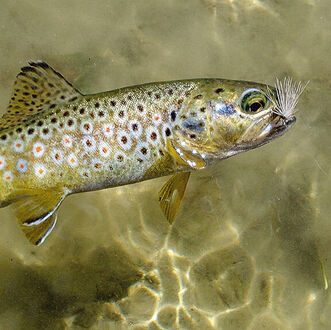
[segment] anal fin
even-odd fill
[[[39,224],[34,226],[26,226],[21,224],[21,228],[25,235],[28,240],[33,244],[38,246],[42,244],[51,232],[53,229],[56,223],[57,217],[57,213],[55,213]]]
[[[160,206],[169,223],[172,224],[178,211],[178,210],[183,199],[187,184],[190,176],[190,172],[183,172],[175,174],[171,177],[161,189],[159,193],[159,200]]]
[[[45,191],[39,190],[24,189],[19,191],[20,198],[15,202],[13,204],[14,212],[21,228],[30,242],[36,245],[38,245],[42,243],[54,227],[56,220],[56,213],[58,208],[66,196],[66,192],[62,190],[49,190]]]

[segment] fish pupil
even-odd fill
[[[261,100],[262,101],[252,103],[250,107],[250,109],[252,112],[256,112],[259,111],[262,107],[263,109],[265,105],[263,101]]]

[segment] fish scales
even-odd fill
[[[0,120],[0,208],[12,204],[15,215],[23,232],[31,243],[40,246],[53,229],[57,220],[57,211],[64,198],[70,194],[124,185],[158,177],[173,174],[159,192],[159,203],[164,214],[170,224],[174,221],[185,192],[191,171],[203,169],[211,163],[260,146],[281,135],[291,127],[295,121],[293,114],[299,96],[305,86],[293,83],[291,79],[286,79],[283,84],[277,80],[276,89],[260,83],[218,79],[199,79],[151,83],[90,95],[83,95],[60,74],[44,62],[32,62],[29,66],[23,67],[17,77],[7,111]]]
[[[148,169],[154,164],[166,156],[167,150],[166,139],[171,133],[171,124],[170,109],[176,108],[195,86],[191,83],[180,83],[174,82],[128,88],[110,92],[97,94],[92,96],[83,96],[77,100],[49,109],[38,118],[34,116],[22,126],[12,128],[2,132],[0,139],[0,154],[7,166],[8,173],[4,173],[0,178],[3,182],[3,190],[9,190],[18,180],[22,185],[38,188],[41,183],[50,188],[61,185],[66,182],[66,187],[72,192],[91,190],[127,184],[141,180]]]

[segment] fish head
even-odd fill
[[[238,153],[259,147],[282,135],[295,124],[294,108],[303,89],[298,93],[294,93],[293,89],[296,85],[292,83],[286,91],[278,86],[275,88],[267,85],[252,82],[234,81],[216,79],[206,82],[204,86],[200,86],[199,97],[193,97],[187,105],[186,109],[179,118],[175,127],[175,135],[178,139],[177,144],[184,150],[202,158],[208,163],[217,159],[227,158]],[[292,103],[293,93],[297,98]]]

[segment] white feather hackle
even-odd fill
[[[287,119],[291,117],[296,111],[295,108],[298,102],[300,96],[308,84],[309,80],[304,86],[301,81],[297,82],[293,82],[292,78],[286,76],[283,81],[282,81],[277,78],[275,83],[276,95],[268,86],[266,95],[269,100],[273,103],[274,107],[273,112],[278,115],[286,118]]]

